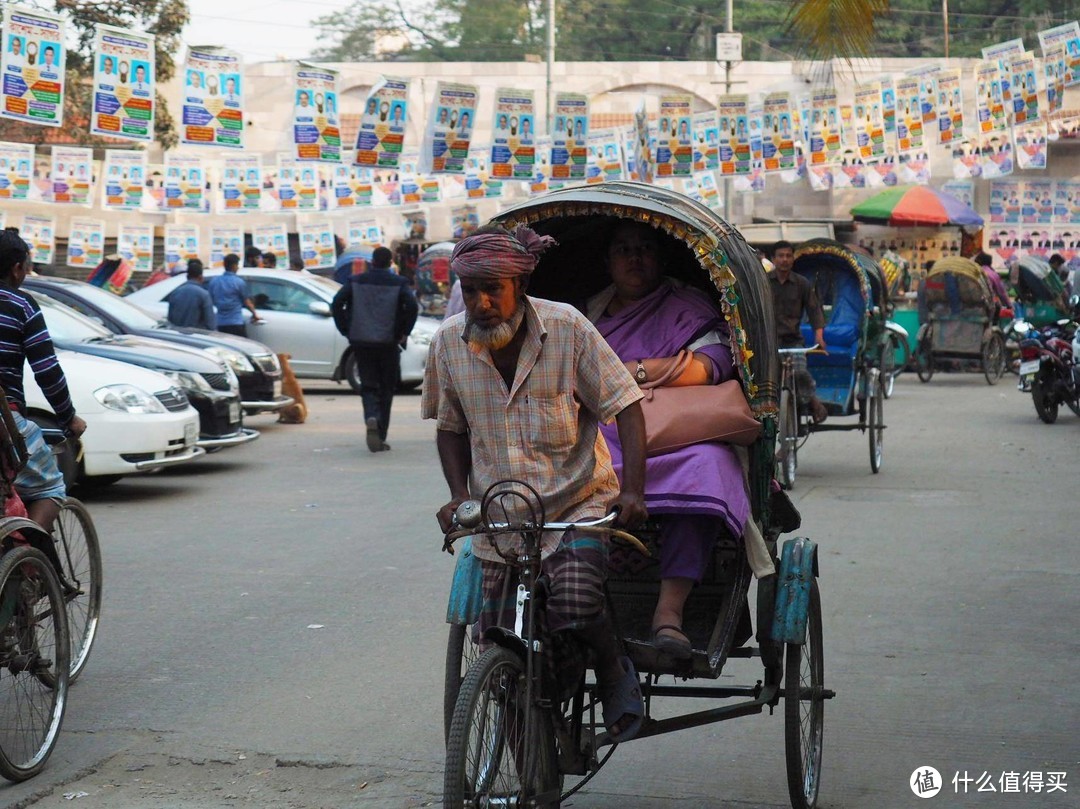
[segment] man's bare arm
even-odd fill
[[[471,470],[471,447],[468,433],[458,433],[446,430],[437,430],[436,443],[444,476],[450,490],[451,500],[441,508],[436,514],[441,529],[445,532],[449,529],[454,511],[460,503],[469,498],[469,474]]]

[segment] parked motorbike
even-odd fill
[[[1080,334],[1074,321],[1062,320],[1051,326],[1035,329],[1023,321],[1017,325],[1021,358],[1018,389],[1031,393],[1035,409],[1040,419],[1049,425],[1056,421],[1060,405],[1064,404],[1080,417],[1080,367],[1075,362],[1080,352]]]

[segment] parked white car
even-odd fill
[[[69,451],[57,458],[70,485],[78,480],[94,485],[106,485],[123,476],[186,463],[206,453],[196,445],[200,435],[199,414],[189,403],[184,392],[163,374],[127,363],[58,349],[57,355],[68,382],[69,391],[77,412],[88,424],[81,440],[83,451],[81,462]],[[54,412],[38,386],[30,369],[26,364],[23,381],[27,405],[27,416],[44,428],[59,429]]]
[[[240,274],[247,284],[252,299],[264,322],[248,324],[248,336],[268,346],[276,353],[291,354],[290,364],[297,376],[335,380],[347,380],[354,389],[359,390],[360,381],[347,339],[338,332],[333,321],[330,304],[340,285],[332,280],[312,273],[260,268],[241,268]],[[441,323],[437,319],[420,316],[402,354],[401,381],[403,387],[416,387],[422,382],[430,341]],[[187,280],[185,276],[177,276],[148,286],[129,295],[128,300],[163,318],[168,314],[167,295]],[[221,273],[207,270],[207,278]]]

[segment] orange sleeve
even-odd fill
[[[680,386],[705,385],[710,384],[711,376],[709,368],[702,360],[698,359],[697,355],[692,355],[692,359],[688,366],[681,375],[670,383],[671,387]]]

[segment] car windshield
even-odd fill
[[[78,286],[76,294],[122,323],[129,329],[149,329],[158,326],[161,320],[135,304],[110,292],[88,284]]]
[[[65,305],[58,302],[39,292],[35,292],[34,296],[41,308],[50,336],[54,341],[67,342],[83,342],[95,339],[111,338],[114,334],[105,327]]]

